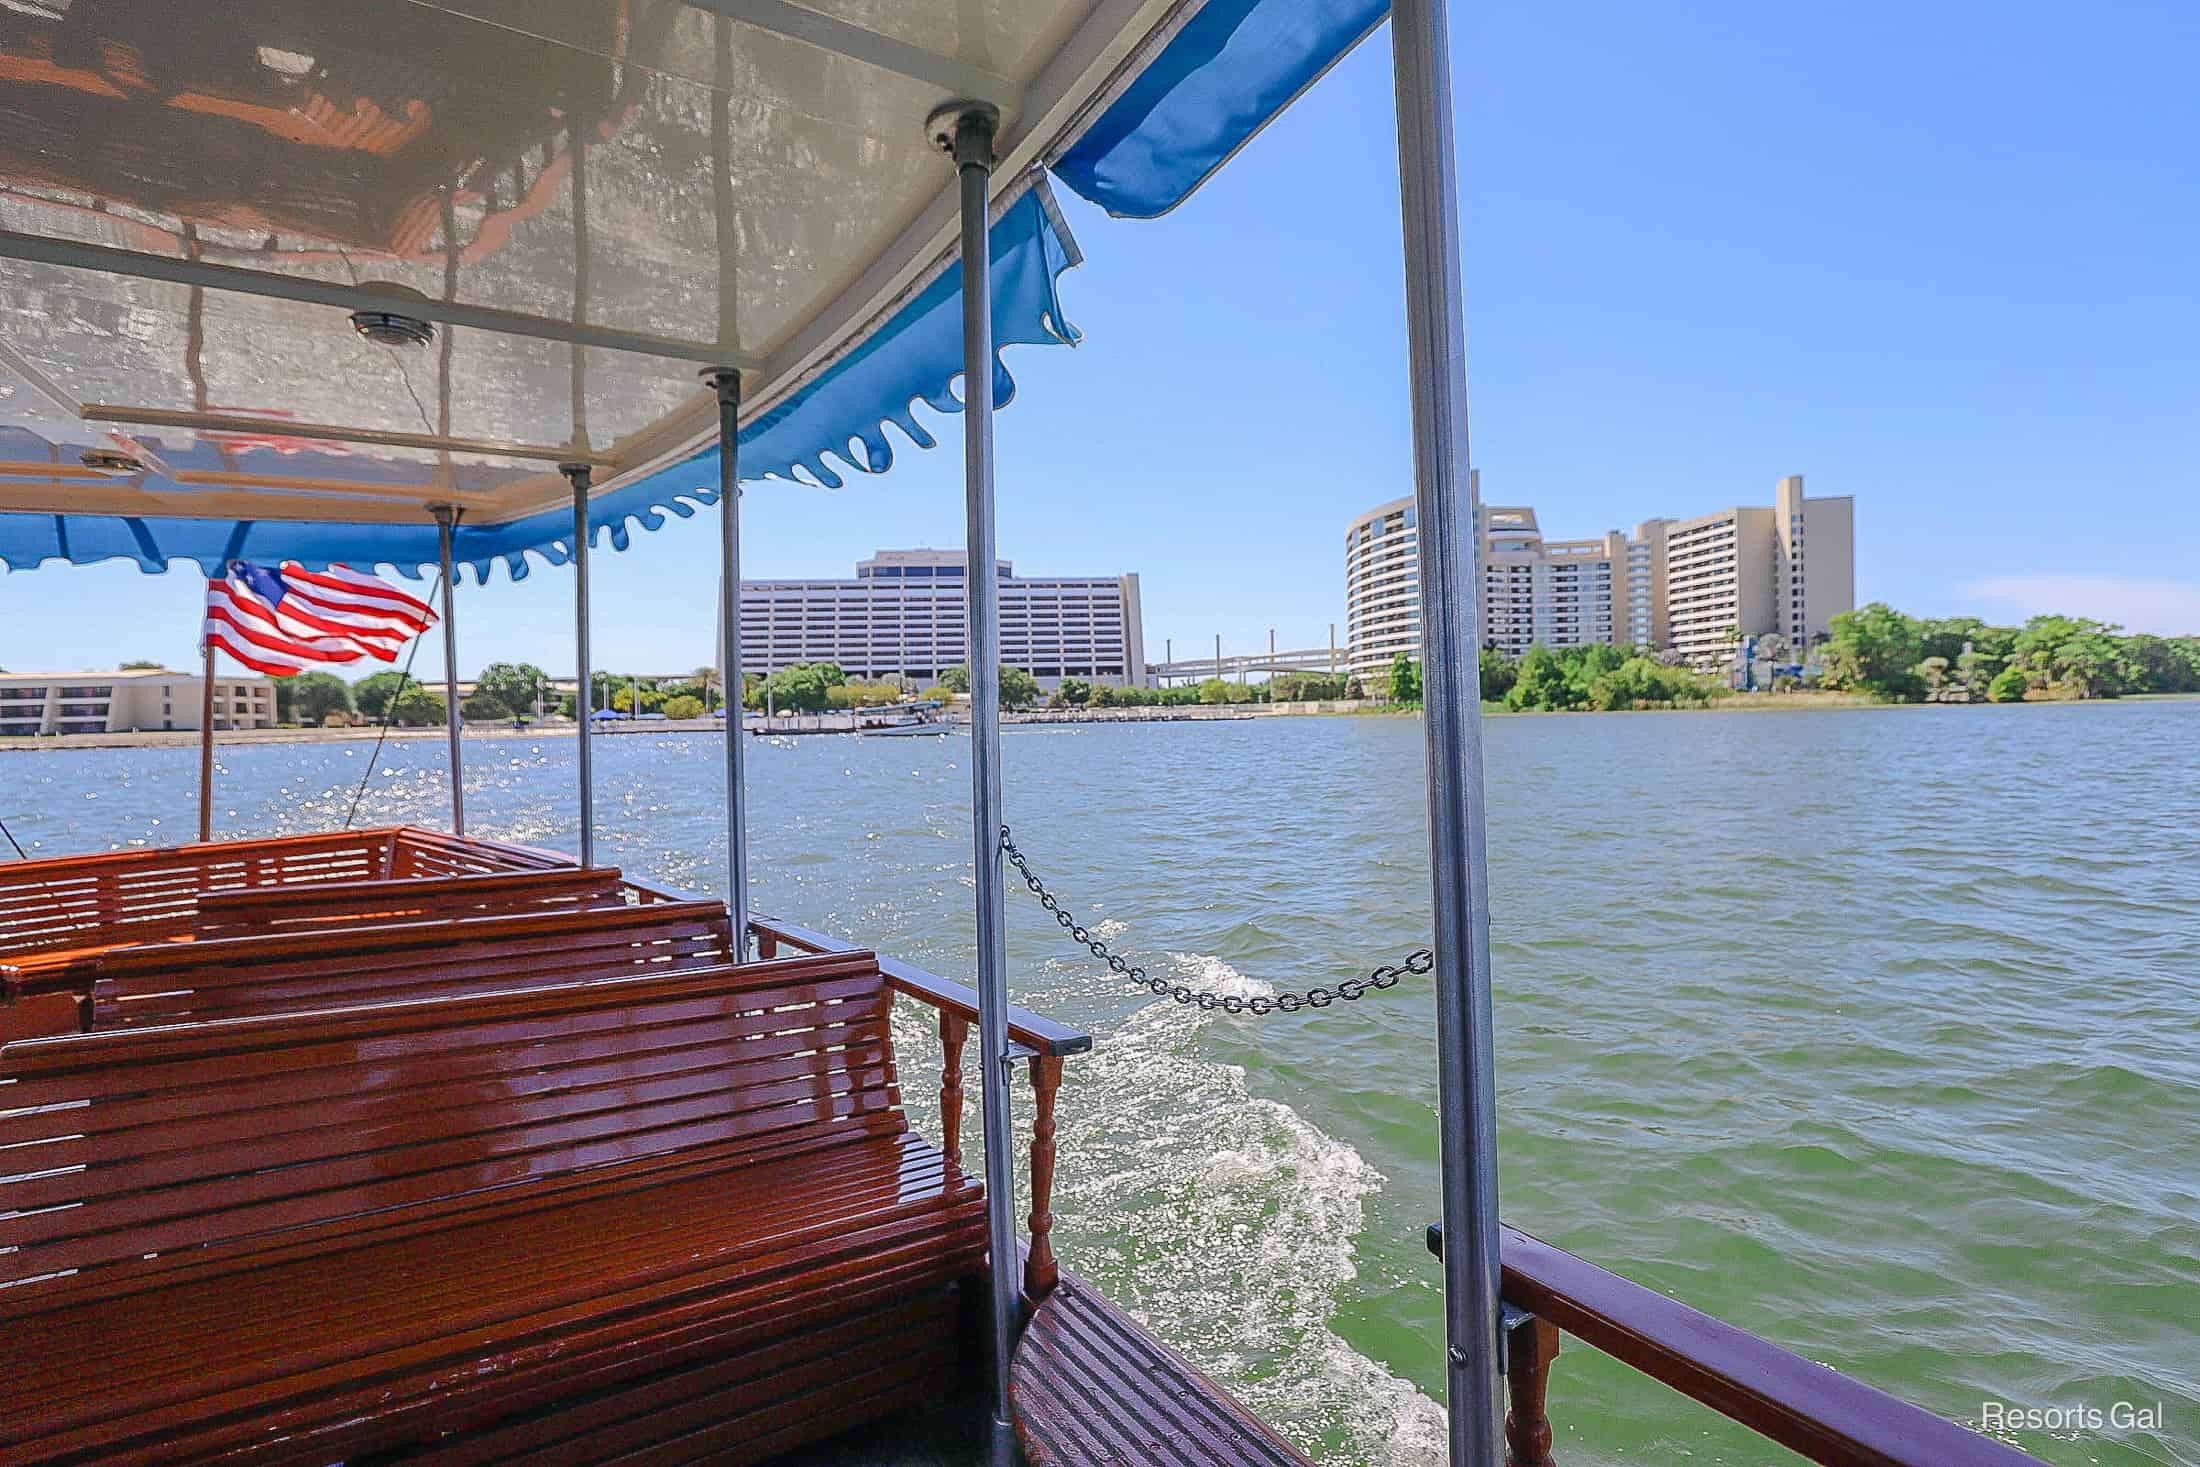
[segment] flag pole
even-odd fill
[[[212,786],[214,767],[215,673],[215,650],[209,638],[205,644],[202,682],[199,802],[199,840],[203,843],[211,840]]]

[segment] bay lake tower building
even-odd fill
[[[1532,507],[1483,505],[1477,472],[1471,479],[1482,561],[1479,606],[1482,644],[1517,658],[1535,643],[1554,648],[1598,642],[1673,650],[1698,666],[1719,667],[1731,660],[1736,639],[1778,634],[1797,652],[1826,634],[1831,617],[1854,607],[1853,498],[1805,496],[1801,475],[1782,478],[1771,507],[1732,507],[1685,519],[1656,518],[1585,540],[1546,540]],[[1383,674],[1400,650],[1419,658],[1417,530],[1410,496],[1375,507],[1352,520],[1346,532],[1346,597],[1352,673],[1364,679]]]
[[[921,683],[936,680],[947,668],[967,665],[967,560],[961,550],[882,550],[857,565],[854,578],[743,581],[740,631],[745,672],[769,673],[797,663],[836,663],[851,677],[874,680],[893,676]],[[1050,691],[1066,677],[1108,685],[1143,685],[1146,675],[1138,575],[1016,577],[1009,561],[998,561],[1002,661],[1031,673]]]

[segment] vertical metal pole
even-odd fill
[[[431,506],[438,528],[444,651],[446,665],[445,688],[451,791],[452,828],[455,835],[464,836],[462,738],[457,672],[454,601],[453,528],[458,512],[451,506]]]
[[[966,479],[966,573],[972,746],[976,932],[986,1197],[988,1218],[993,1347],[990,1458],[997,1467],[1008,1467],[1017,1459],[1008,1396],[1011,1343],[1018,1323],[1018,1276],[1006,1020],[1005,900],[1000,839],[1004,822],[1000,764],[1000,634],[994,498],[994,359],[988,238],[988,185],[999,113],[986,103],[960,102],[935,111],[927,125],[935,141],[949,145],[959,174],[964,352],[963,418]]]
[[[590,625],[588,556],[589,548],[588,499],[592,470],[586,462],[568,462],[558,466],[573,488],[575,525],[572,554],[575,571],[576,660],[578,669],[577,711],[579,716],[577,755],[579,793],[579,861],[583,867],[594,865],[594,829],[592,747],[593,702],[589,636]]]
[[[725,763],[728,854],[729,908],[737,958],[745,958],[748,951],[748,859],[745,810],[744,753],[739,695],[743,678],[740,617],[741,559],[737,444],[740,396],[739,372],[727,367],[707,373],[717,391],[719,407],[722,578],[720,603],[721,683],[727,694]]]
[[[202,734],[200,752],[199,826],[199,840],[203,843],[211,840],[212,784],[214,773],[215,673],[215,651],[210,641],[205,647],[201,695]]]
[[[1424,705],[1435,943],[1450,1460],[1452,1467],[1494,1467],[1503,1460],[1499,1354],[1499,1223],[1483,779],[1474,588],[1476,557],[1468,483],[1467,417],[1447,0],[1394,0],[1392,19],[1424,657]]]

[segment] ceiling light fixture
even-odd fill
[[[351,323],[361,337],[374,344],[389,347],[424,347],[434,340],[435,328],[428,320],[401,312],[382,309],[359,309],[350,314]],[[425,300],[416,290],[390,282],[365,282],[362,288],[390,295],[412,297]]]

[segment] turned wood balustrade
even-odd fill
[[[1030,1163],[1032,1198],[1028,1219],[1031,1241],[1024,1265],[1023,1292],[1028,1305],[1043,1299],[1059,1282],[1059,1265],[1051,1245],[1052,1197],[1056,1155],[1056,1102],[1064,1058],[1090,1050],[1090,1036],[1013,1006],[1009,1014],[1010,1059],[1026,1062],[1035,1104]],[[878,962],[890,992],[908,995],[937,1009],[943,1059],[940,1094],[941,1149],[952,1164],[959,1166],[964,1102],[963,1056],[977,1009],[977,994],[968,987],[892,958],[881,957]],[[783,945],[806,953],[854,952],[853,945],[780,920],[752,915],[749,924],[760,958],[772,959]]]

